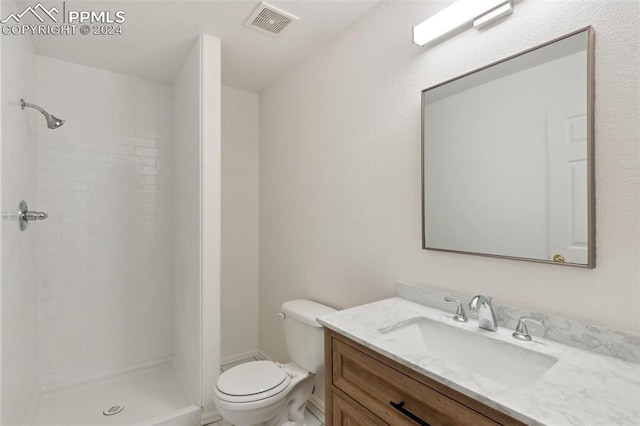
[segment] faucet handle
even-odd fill
[[[457,305],[457,309],[455,314],[453,317],[454,320],[460,322],[468,322],[468,318],[465,311],[461,300],[457,298],[447,296],[443,298],[447,302],[456,303]]]
[[[513,337],[519,340],[526,341],[531,341],[532,339],[529,334],[528,329],[526,323],[529,322],[535,323],[540,325],[544,325],[544,321],[530,317],[524,316],[519,319],[515,330],[512,334]]]

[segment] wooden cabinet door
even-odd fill
[[[341,341],[335,340],[333,346],[332,374],[333,386],[350,396],[372,413],[389,424],[396,426],[415,426],[418,422],[414,418],[418,418],[425,424],[444,426],[472,425],[477,426],[497,426],[498,423],[440,392],[419,382],[384,363]]]
[[[326,415],[332,415],[332,426],[387,426],[387,424],[382,421],[354,403],[348,401],[340,396],[336,393],[331,394],[333,405],[333,412]]]
[[[484,426],[506,425],[511,426],[526,426],[524,424],[507,415],[485,405],[378,353],[330,330],[325,330],[325,346],[326,426],[376,426],[381,425],[404,426],[414,426],[420,422],[412,420],[414,416],[433,426],[459,426],[463,425]]]

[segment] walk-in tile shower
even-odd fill
[[[219,366],[219,303],[216,297],[219,281],[219,249],[219,233],[204,231],[219,228],[219,157],[220,41],[206,35],[197,40],[174,83],[164,83],[93,68],[38,54],[28,37],[1,37],[2,68],[2,113],[1,166],[3,220],[1,226],[2,256],[1,423],[42,425],[145,424],[197,425],[212,407],[212,392]],[[13,2],[2,2],[3,15]],[[19,218],[30,218],[22,230]],[[207,113],[207,124],[200,119]],[[202,167],[206,155],[208,168]]]

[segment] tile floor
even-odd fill
[[[324,419],[319,418],[307,408],[305,412],[305,416],[306,426],[324,426]],[[224,364],[226,365],[221,366],[221,372],[225,371],[232,367],[246,362],[259,360],[264,359],[258,355],[257,356],[232,363]],[[207,426],[234,426],[225,420],[221,420],[210,424]]]

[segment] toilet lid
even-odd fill
[[[255,361],[242,364],[234,367],[221,374],[218,379],[216,387],[222,394],[234,397],[247,397],[247,400],[255,400],[267,398],[280,392],[289,385],[290,379],[286,372],[271,361]]]

